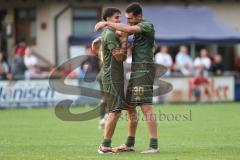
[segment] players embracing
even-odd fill
[[[126,97],[126,101],[128,105],[128,136],[125,144],[118,147],[112,148],[108,145],[108,151],[103,153],[112,152],[124,152],[135,151],[134,147],[135,143],[135,138],[138,121],[136,107],[140,106],[141,110],[143,113],[148,127],[150,143],[149,141],[149,147],[141,153],[155,153],[159,152],[158,143],[157,128],[157,124],[156,117],[154,113],[152,104],[153,90],[153,86],[155,74],[154,63],[155,36],[154,25],[151,22],[144,20],[140,3],[132,3],[125,9],[125,14],[128,24],[123,24],[118,22],[110,21],[102,21],[97,23],[94,30],[99,30],[104,28],[103,34],[107,27],[115,31],[119,31],[124,33],[133,34],[132,60],[131,74],[127,89]],[[112,115],[116,117],[112,120],[118,120],[120,112]],[[122,108],[120,109],[125,109],[124,102]],[[104,134],[109,129],[105,128]],[[104,147],[104,142],[99,148]],[[104,57],[106,53],[102,49]],[[111,122],[107,121],[106,126]],[[102,44],[104,42],[102,36]],[[112,141],[106,139],[104,141]],[[120,93],[119,97],[123,96]]]

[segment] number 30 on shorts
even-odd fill
[[[140,86],[137,86],[133,87],[133,88],[132,92],[133,90],[133,95],[143,95],[144,93],[144,88]]]

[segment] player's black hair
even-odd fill
[[[125,9],[126,13],[133,13],[134,16],[142,15],[142,8],[140,4],[141,3],[135,2],[130,4],[129,4],[126,9],[126,11]]]
[[[107,21],[108,16],[109,17],[111,17],[116,13],[120,13],[121,15],[121,11],[119,9],[112,7],[108,8],[105,8],[103,11],[102,15],[102,19],[105,21]]]

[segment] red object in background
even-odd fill
[[[71,75],[69,74],[73,71],[70,69],[65,69],[62,71],[65,78],[66,77],[69,75]]]
[[[235,69],[238,71],[240,71],[240,57],[238,57],[235,63]]]
[[[25,55],[25,47],[18,47],[16,50],[16,54],[17,54],[22,57]]]
[[[72,70],[71,66],[69,66],[65,68],[62,72],[63,76],[66,77],[72,78],[76,78],[77,76],[76,72],[73,70]]]
[[[194,85],[199,86],[197,85],[209,84],[209,80],[206,78],[201,76],[197,76],[199,77],[194,78],[193,83]]]

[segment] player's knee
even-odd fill
[[[144,105],[140,107],[142,108],[141,109],[143,113],[146,113],[154,111],[153,110],[153,109],[152,105]]]
[[[119,117],[121,116],[121,111],[113,111],[109,113],[107,117],[107,119],[115,120],[114,119],[116,120],[120,118]]]
[[[136,107],[130,106],[128,109],[128,113],[130,114],[134,114],[138,111],[136,111]]]
[[[137,107],[132,107],[128,109],[128,120],[132,122],[133,123],[138,121],[138,114],[136,108]]]
[[[119,111],[116,111],[112,112],[114,116],[119,117],[120,117],[121,113],[120,109]]]

